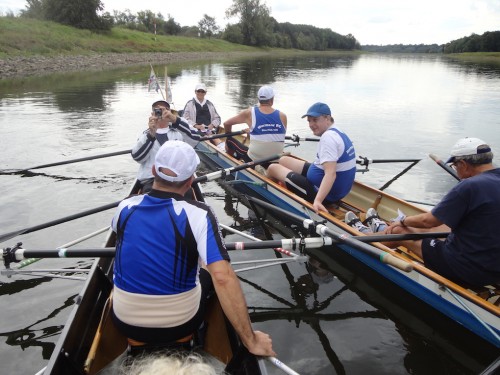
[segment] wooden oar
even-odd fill
[[[280,213],[297,222],[302,224],[307,230],[313,230],[318,234],[331,237],[334,241],[347,244],[367,254],[378,259],[384,263],[389,264],[406,272],[410,272],[413,268],[412,264],[396,257],[389,253],[367,244],[359,240],[360,237],[354,237],[344,233],[341,234],[334,231],[322,224],[316,224],[310,219],[305,218],[273,205],[253,197],[247,197],[248,200],[272,211]]]
[[[29,233],[67,222],[110,209],[118,206],[121,200],[116,202],[85,211],[41,224],[0,235],[0,243],[20,235]],[[233,172],[248,168],[257,165],[274,160],[279,159],[282,155],[286,155],[287,153],[282,154],[278,154],[265,158],[222,170],[213,172],[206,175],[195,178],[193,183],[197,183],[211,181],[225,176]]]
[[[1,170],[0,174],[16,174],[25,172],[31,170],[44,168],[62,165],[68,164],[97,159],[109,157],[126,154],[131,152],[130,148],[129,150],[126,150],[109,153],[91,156],[58,162],[50,163],[36,166],[23,169]]]
[[[429,157],[432,159],[442,168],[456,179],[459,181],[460,181],[460,179],[457,174],[455,170],[454,170],[442,161],[435,155],[433,154],[429,154]]]

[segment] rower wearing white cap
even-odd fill
[[[131,349],[138,354],[147,348],[164,349],[191,349],[192,336],[202,324],[208,293],[214,288],[223,310],[248,350],[255,355],[274,356],[270,335],[252,329],[244,296],[238,279],[229,262],[229,256],[223,241],[217,219],[211,209],[203,203],[186,200],[183,196],[191,187],[196,169],[200,161],[194,149],[183,141],[168,141],[158,150],[152,170],[155,177],[152,190],[149,194],[130,197],[121,202],[112,221],[112,229],[117,235],[117,242],[114,271],[113,319],[118,329],[128,338]]]
[[[273,155],[282,153],[283,151],[287,125],[287,117],[285,113],[273,108],[275,94],[272,87],[267,85],[261,87],[258,91],[258,95],[259,105],[251,107],[224,122],[224,127],[226,132],[231,132],[233,125],[246,123],[249,127],[250,141],[248,148],[230,137],[226,141],[226,151],[234,156],[243,158],[246,161],[261,159]],[[247,150],[248,155],[245,155]]]
[[[404,218],[391,224],[384,233],[409,233],[426,231],[441,232],[445,230],[451,232],[445,240],[427,239],[416,241],[405,241],[400,243],[423,258],[425,266],[456,282],[474,286],[480,286],[500,283],[500,232],[498,228],[498,219],[500,215],[500,169],[493,166],[493,154],[489,145],[483,140],[476,138],[462,138],[453,146],[450,157],[447,161],[456,171],[461,181],[449,191],[443,199],[429,212]]]

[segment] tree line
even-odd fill
[[[129,9],[124,12],[114,10],[112,14],[108,12],[103,12],[104,8],[101,0],[26,0],[26,9],[21,11],[21,17],[27,17],[53,21],[75,27],[100,32],[107,32],[113,27],[121,27],[163,35],[178,35],[207,38],[219,38],[235,43],[252,46],[263,47],[294,48],[304,50],[317,50],[338,49],[349,50],[360,49],[360,45],[353,35],[349,34],[345,36],[326,28],[319,28],[309,25],[297,25],[289,23],[278,23],[271,15],[270,9],[260,0],[233,0],[232,4],[226,11],[226,16],[238,19],[236,23],[227,25],[223,30],[219,28],[214,17],[204,14],[203,18],[194,26],[181,26],[169,13],[167,16],[147,10],[132,14]]]
[[[104,8],[101,0],[26,0],[26,9],[21,11],[21,16],[53,21],[79,28],[100,32],[107,32],[113,27],[121,27],[163,35],[177,35],[206,38],[219,38],[234,43],[259,47],[272,47],[313,51],[333,49],[348,50],[361,50],[373,52],[414,53],[449,53],[472,52],[500,52],[500,31],[486,32],[482,35],[475,34],[455,40],[443,45],[408,45],[398,44],[381,46],[371,45],[361,45],[352,34],[341,35],[328,28],[318,28],[314,26],[277,22],[271,15],[270,8],[265,5],[264,0],[233,0],[232,4],[225,12],[225,17],[238,19],[237,23],[229,24],[223,29],[219,28],[215,18],[206,14],[193,26],[181,26],[169,13],[167,16],[147,10],[133,14],[128,10],[124,11],[103,12]]]
[[[443,52],[446,53],[477,52],[500,52],[500,31],[494,31],[492,32],[486,32],[481,35],[473,34],[468,37],[464,37],[450,42],[443,46]]]

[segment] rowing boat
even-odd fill
[[[112,289],[113,257],[104,257],[95,260],[92,266],[84,286],[76,300],[76,304],[71,312],[47,366],[43,373],[55,375],[64,374],[97,374],[114,373],[127,348],[127,339],[116,329],[111,318],[111,306],[110,297]],[[250,374],[261,374],[255,356],[249,354],[240,342],[234,329],[226,318],[215,294],[209,303],[206,314],[207,328],[201,354],[216,368],[225,369],[227,373]],[[109,231],[105,247],[114,247],[116,238],[114,232]],[[198,184],[192,187],[197,200],[204,200]],[[140,190],[137,181],[130,194],[136,194]]]
[[[500,312],[497,286],[488,286],[481,290],[471,289],[453,282],[428,269],[421,260],[403,248],[393,249],[374,241],[370,246],[375,249],[380,250],[410,264],[412,269],[408,272],[384,263],[360,250],[357,246],[349,244],[340,244],[335,248],[345,257],[382,277],[385,281],[409,294],[412,299],[450,323],[458,330],[464,331],[464,337],[482,347],[489,359],[496,358],[500,347]],[[311,204],[292,193],[283,186],[271,180],[257,170],[246,169],[228,178],[228,184],[243,196],[250,195],[264,200],[271,204],[261,211],[264,215],[271,212],[273,206],[316,223],[323,222],[329,229],[345,237],[362,236],[362,234],[344,222],[345,213],[350,210],[355,212],[363,220],[368,208],[374,207],[382,219],[389,220],[398,216],[398,209],[409,215],[414,215],[425,211],[411,203],[356,181],[350,193],[337,205],[329,207],[329,212],[314,213]],[[205,141],[197,146],[200,156],[206,162],[218,168],[228,168],[241,162]],[[286,219],[286,215],[278,214],[280,220]],[[434,318],[429,317],[430,324]],[[254,209],[258,207],[250,203]]]

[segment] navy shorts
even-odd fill
[[[294,172],[290,172],[287,174],[285,182],[288,189],[301,197],[309,202],[314,202],[317,194],[317,190],[315,186],[307,179],[307,172],[312,163],[306,162],[300,174]],[[325,198],[323,204],[331,204],[335,202],[333,202]]]
[[[498,283],[499,277],[498,273],[492,273],[486,270],[480,268],[480,266],[472,263],[460,270],[460,272],[456,271],[449,266],[449,255],[445,251],[445,241],[434,239],[422,239],[422,253],[425,266],[439,274],[459,284],[461,284],[467,287],[474,286],[481,286]]]

